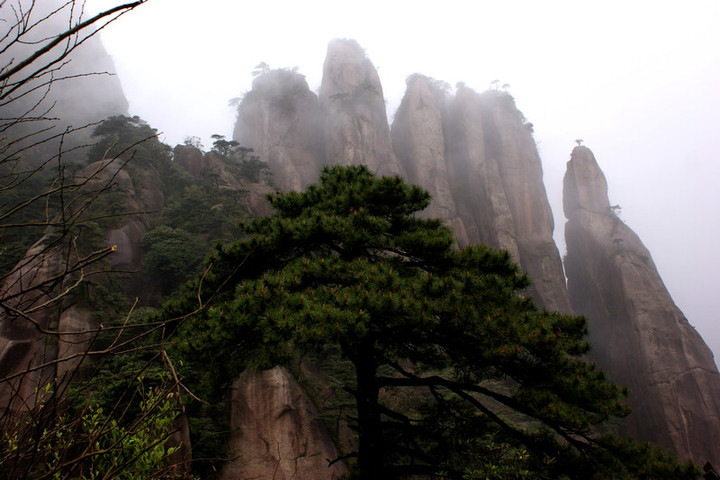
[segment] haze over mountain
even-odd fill
[[[720,352],[720,333],[717,328],[720,297],[715,276],[720,267],[720,257],[714,244],[720,228],[720,217],[713,211],[720,198],[713,181],[720,173],[716,144],[717,122],[714,112],[720,110],[720,32],[714,27],[720,16],[720,5],[711,1],[692,2],[680,8],[668,2],[607,2],[593,6],[571,2],[476,2],[471,8],[464,2],[446,2],[442,8],[431,2],[366,2],[356,5],[325,2],[275,2],[236,5],[218,1],[205,2],[201,8],[194,2],[153,0],[103,32],[105,44],[115,60],[133,114],[140,115],[163,132],[168,143],[180,143],[186,135],[197,135],[209,146],[211,133],[231,134],[234,112],[226,103],[250,89],[254,66],[264,61],[272,67],[298,67],[312,91],[318,92],[327,42],[333,38],[355,37],[373,60],[383,84],[389,122],[399,106],[407,76],[417,71],[451,84],[462,81],[479,92],[488,88],[493,80],[508,83],[520,109],[534,126],[548,194],[555,219],[555,239],[563,254],[561,184],[569,152],[579,138],[595,152],[610,183],[610,203],[622,206],[622,215],[648,246],[670,294],[715,352]],[[109,5],[108,0],[93,0],[88,5]]]
[[[610,374],[642,395],[629,398],[636,411],[623,426],[629,433],[666,445],[682,457],[720,462],[717,449],[717,406],[712,401],[720,390],[720,380],[709,350],[667,294],[648,252],[634,233],[612,213],[617,211],[608,200],[605,180],[589,149],[576,146],[565,179],[565,214],[567,219],[569,298],[560,264],[560,254],[552,240],[553,221],[542,178],[542,166],[532,134],[534,126],[518,109],[514,98],[498,85],[482,93],[461,84],[454,91],[442,82],[419,74],[408,78],[407,91],[392,121],[388,122],[382,83],[374,65],[355,40],[332,40],[327,51],[318,95],[311,92],[305,79],[294,71],[263,69],[239,104],[233,138],[252,148],[270,166],[281,189],[299,189],[312,182],[322,164],[366,165],[380,173],[399,174],[430,189],[435,199],[427,215],[438,215],[455,230],[459,244],[482,243],[507,250],[536,283],[528,292],[542,307],[587,313],[597,350],[592,354]],[[112,201],[132,206],[131,211],[152,211],[152,216],[133,215],[103,227],[102,241],[119,253],[111,258],[112,266],[127,271],[139,271],[150,256],[146,241],[162,215],[166,219],[181,211],[169,193],[184,181],[214,187],[213,200],[233,199],[231,203],[193,205],[209,218],[233,204],[249,216],[268,212],[261,196],[273,187],[258,171],[242,180],[242,170],[220,151],[204,153],[190,145],[176,147],[171,158],[170,147],[154,142],[149,157],[132,163],[115,178],[123,195]],[[261,458],[274,431],[287,435],[277,453],[289,460],[286,473],[291,476],[299,461],[314,457],[308,472],[336,455],[324,431],[316,425],[317,413],[288,373],[281,368],[266,375],[237,378],[238,388],[232,393],[232,444],[249,453],[255,444]],[[5,371],[21,364],[68,353],[63,336],[67,328],[92,332],[99,320],[76,306],[44,312],[43,325],[57,322],[61,333],[56,346],[45,342],[42,330],[23,328],[23,323],[6,316],[2,319],[0,361]],[[279,469],[280,458],[269,456],[253,467],[250,462],[228,464],[227,476],[245,476]],[[144,295],[162,286],[149,284],[147,276],[135,276],[123,284],[126,290]],[[117,117],[105,127],[150,129],[140,120]],[[71,364],[56,368],[47,365],[40,371],[53,379],[76,367]],[[30,273],[41,279],[59,260],[42,257],[43,266]],[[313,437],[313,455],[306,455],[309,444],[297,445],[298,438]],[[123,101],[115,103],[119,113],[125,113]],[[30,390],[19,392],[22,398],[34,396]],[[80,177],[98,166],[91,163]],[[292,418],[276,414],[292,410]],[[116,83],[110,89],[121,99]],[[71,347],[81,349],[83,340]]]

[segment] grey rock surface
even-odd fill
[[[630,390],[629,402],[634,412],[623,422],[622,433],[664,446],[683,458],[694,460],[701,464],[708,460],[718,465],[720,458],[720,378],[710,350],[673,301],[659,275],[649,252],[635,233],[611,212],[607,192],[607,183],[591,151],[585,147],[576,147],[569,162],[564,182],[564,211],[568,219],[565,232],[568,253],[566,261],[569,294],[575,312],[588,316],[593,350],[590,355],[607,371],[614,382],[628,386]]]

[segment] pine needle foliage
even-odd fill
[[[457,249],[451,231],[437,219],[421,219],[415,215],[430,203],[429,193],[396,177],[378,178],[364,166],[325,167],[318,183],[301,192],[275,193],[269,199],[277,214],[245,223],[246,238],[218,249],[202,278],[194,284],[185,298],[167,307],[164,315],[176,317],[195,311],[181,324],[176,337],[179,352],[198,378],[219,390],[246,368],[265,368],[288,361],[297,351],[318,354],[328,345],[335,345],[355,370],[346,388],[355,398],[356,410],[350,420],[357,433],[357,450],[347,456],[358,479],[391,479],[419,475],[435,478],[695,478],[696,469],[642,444],[600,434],[606,421],[630,413],[622,400],[626,390],[609,382],[602,371],[583,357],[589,350],[586,318],[540,310],[524,292],[530,282],[505,252],[478,245]]]

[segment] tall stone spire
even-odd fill
[[[703,463],[709,460],[717,465],[720,457],[720,378],[710,350],[673,301],[659,275],[649,252],[635,233],[611,211],[605,178],[589,148],[579,146],[573,150],[564,180],[564,212],[568,220],[565,231],[567,249],[566,270],[570,298],[575,312],[589,316],[590,338],[594,346],[591,354],[608,373],[614,382],[628,386],[630,390],[629,402],[634,412],[623,422],[622,433],[664,446],[683,458]]]

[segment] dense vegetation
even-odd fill
[[[40,240],[41,252],[60,252],[48,261],[55,262],[69,255],[87,259],[79,269],[69,270],[47,289],[63,288],[68,281],[74,286],[62,294],[66,305],[89,312],[100,327],[90,334],[79,334],[74,341],[89,355],[65,381],[49,380],[37,386],[39,392],[27,411],[18,415],[5,411],[1,418],[3,434],[0,440],[0,468],[8,478],[173,478],[185,475],[184,469],[170,468],[177,460],[178,442],[164,443],[177,428],[177,416],[183,408],[177,381],[163,351],[162,332],[147,320],[161,301],[197,272],[216,241],[239,237],[238,220],[248,215],[241,201],[246,191],[222,189],[210,178],[198,181],[174,161],[173,149],[157,140],[157,131],[139,118],[119,116],[106,119],[93,129],[94,147],[85,150],[85,161],[78,160],[78,149],[72,167],[63,173],[67,178],[62,189],[51,190],[57,179],[57,169],[37,168],[23,181],[18,181],[18,163],[33,164],[35,156],[24,155],[16,164],[1,163],[10,195],[3,198],[3,206],[21,206],[3,217],[3,277],[10,279],[29,247]],[[143,273],[112,272],[108,259],[113,250],[105,246],[107,232],[133,223],[146,230],[140,245],[144,251]],[[242,148],[242,159],[235,155],[235,144],[223,152],[211,152],[238,174],[239,180],[251,185],[247,177],[267,182],[267,166]],[[56,322],[45,329],[50,350],[62,335]],[[7,389],[15,377],[3,368],[3,387]],[[142,289],[139,302],[130,286],[139,281]],[[3,307],[12,308],[12,298],[3,298]]]

